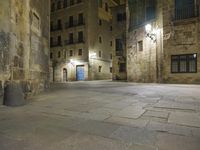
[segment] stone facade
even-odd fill
[[[10,1],[0,1],[0,85],[0,95],[2,100],[4,88],[6,81],[11,81],[16,82],[21,85],[22,89],[25,94],[35,93],[39,92],[48,86],[49,66],[49,0],[42,0],[38,1],[32,0],[14,0]]]
[[[112,8],[112,13],[113,17],[112,22],[112,44],[111,42],[112,50],[112,64],[112,79],[115,80],[125,80],[127,79],[126,66],[126,22],[127,24],[126,17],[126,4],[125,0],[123,1],[121,1],[119,5]]]
[[[62,1],[52,0],[51,3],[52,10],[51,13],[51,57],[52,63],[51,76],[51,80],[55,82],[61,82],[81,80],[94,80],[111,79],[112,74],[111,71],[112,64],[111,53],[112,53],[110,43],[112,36],[110,29],[112,17],[111,11],[110,7],[118,4],[112,0],[105,0],[99,1],[89,0],[73,1],[73,2],[61,0]],[[71,23],[69,22],[71,17]],[[80,71],[79,68],[83,68]]]
[[[129,22],[127,38],[127,60],[128,80],[138,82],[153,82],[176,83],[200,83],[200,71],[199,64],[200,62],[198,58],[200,50],[199,47],[199,11],[199,1],[187,0],[183,2],[179,0],[175,1],[176,0],[168,0],[164,1],[158,0],[149,1],[149,0],[140,1],[140,3],[136,0],[134,1],[129,1]],[[151,27],[150,31],[146,31],[148,27]],[[155,12],[151,11],[155,9]],[[155,5],[152,3],[155,2]],[[137,9],[133,8],[137,7]],[[195,61],[197,64],[196,66]]]

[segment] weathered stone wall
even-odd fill
[[[163,30],[165,39],[163,40],[164,56],[163,78],[163,82],[169,83],[200,83],[200,58],[199,60],[200,52],[200,38],[199,40],[200,34],[200,23],[198,13],[194,17],[186,19],[180,20],[176,20],[175,18],[174,11],[175,5],[173,0],[165,0],[167,1],[163,1]],[[186,54],[194,54],[197,53],[197,73],[171,73],[171,56],[173,55]],[[197,4],[197,10],[199,10],[198,6]]]
[[[198,58],[200,53],[199,39],[200,35],[199,28],[200,30],[199,13],[199,1],[195,1],[195,15],[185,19],[175,19],[175,0],[171,0],[161,1],[157,0],[157,9],[156,18],[153,20],[144,22],[144,23],[137,27],[131,28],[128,34],[127,42],[128,76],[128,81],[151,82],[178,83],[200,83],[200,62]],[[171,59],[172,55],[183,55],[186,54],[197,54],[197,73],[171,73]],[[151,24],[155,34],[156,36],[156,41],[153,43],[147,35],[145,31],[145,24]],[[143,41],[143,51],[138,52],[138,41]],[[134,16],[133,11],[131,15]],[[182,12],[182,13],[186,14],[186,12]]]
[[[112,22],[112,47],[112,79],[115,80],[127,80],[127,74],[126,70],[122,72],[120,72],[120,63],[125,63],[126,65],[126,25],[127,21],[126,20],[120,21],[117,20],[117,17],[119,13],[122,14],[126,12],[126,4],[124,1],[123,4],[120,5],[112,8],[112,13],[113,17]],[[120,56],[116,54],[116,39],[122,39],[123,41],[123,52]]]
[[[162,43],[161,39],[162,33],[162,10],[161,3],[158,1],[156,18],[152,20],[146,21],[141,24],[137,26],[131,26],[131,22],[127,29],[128,30],[127,37],[127,75],[128,81],[139,82],[158,82],[161,74],[161,70],[160,68],[161,64],[160,59],[161,59],[162,47]],[[155,35],[154,39],[149,38],[145,30],[145,26],[149,23],[152,27],[152,31],[151,32]],[[130,13],[129,17],[136,15],[133,11],[135,10],[128,9]],[[138,42],[142,41],[143,43],[142,44],[143,50],[139,50],[139,43]],[[129,18],[129,22],[131,20],[133,19]]]
[[[0,84],[0,98],[4,88],[4,83],[7,81],[14,81],[21,85],[24,93],[27,94],[37,93],[42,90],[48,85],[49,65],[49,0],[14,0],[10,1],[0,1]]]

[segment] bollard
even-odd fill
[[[4,95],[4,105],[9,106],[20,106],[25,105],[24,93],[23,92],[20,84],[16,82],[12,81],[10,81],[5,84]]]

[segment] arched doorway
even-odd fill
[[[68,77],[67,76],[67,69],[65,67],[63,70],[63,82],[66,82]]]

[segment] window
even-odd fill
[[[102,72],[102,66],[99,66],[99,70],[98,68],[99,72]]]
[[[78,24],[81,25],[85,22],[82,20],[84,20],[83,17],[83,13],[80,13],[78,16]]]
[[[81,32],[78,32],[78,42],[83,42],[83,31],[79,31]]]
[[[54,58],[53,57],[53,53],[51,51],[50,55],[50,59]]]
[[[143,51],[143,41],[138,41],[138,49],[139,51]]]
[[[110,31],[114,30],[113,29],[111,25],[110,27]]]
[[[194,0],[175,0],[175,19],[177,20],[190,18],[195,16],[195,10],[194,12],[195,8],[195,4]]]
[[[53,37],[50,37],[50,45],[53,46]]]
[[[103,52],[99,51],[99,57],[102,57],[102,53]]]
[[[61,1],[58,1],[57,4],[57,9],[61,9]]]
[[[105,3],[105,11],[109,12],[108,11],[108,3]]]
[[[62,24],[60,19],[58,20],[57,21],[57,29],[60,30],[62,29]]]
[[[112,69],[113,70],[111,66],[110,68],[110,73],[112,73]]]
[[[52,3],[51,6],[51,12],[54,12],[55,10],[55,3]]]
[[[103,37],[99,36],[99,43],[102,43],[102,38]]]
[[[82,56],[82,49],[79,49],[78,51],[78,55],[81,56]]]
[[[69,27],[72,27],[73,25],[73,16],[70,16],[69,19]]]
[[[122,56],[123,54],[123,40],[121,39],[116,39],[116,43],[115,41],[116,47],[116,56]]]
[[[156,16],[156,0],[147,0],[146,13],[146,20],[151,20],[155,18]]]
[[[129,6],[130,8],[130,29],[132,29],[136,26],[138,26],[142,24],[146,21],[148,21],[154,19],[155,19],[156,15],[156,12],[157,0],[135,0],[131,2]]]
[[[110,41],[110,45],[112,48],[112,41]]]
[[[99,24],[101,27],[102,23],[102,20],[100,18],[99,20]]]
[[[119,70],[119,72],[126,72],[126,63],[120,63]]]
[[[74,0],[70,0],[70,5],[74,5]]]
[[[59,50],[58,52],[58,58],[62,57],[61,56],[61,52]]]
[[[68,0],[64,0],[63,6],[64,8],[68,7]]]
[[[69,36],[69,44],[73,44],[74,43],[73,34],[74,33],[70,33]]]
[[[68,51],[71,53],[68,55],[73,56],[73,50]]]
[[[64,50],[64,55],[63,53],[65,59],[67,56],[67,52],[68,51]]]
[[[171,72],[174,73],[196,73],[197,71],[197,54],[189,54],[185,55],[173,55],[171,58]]]
[[[112,61],[112,54],[110,54],[110,58]]]
[[[126,19],[126,13],[118,13],[117,16],[117,21],[120,22],[127,20]]]
[[[58,36],[57,39],[57,43],[60,47],[62,45],[61,42],[61,36]]]

